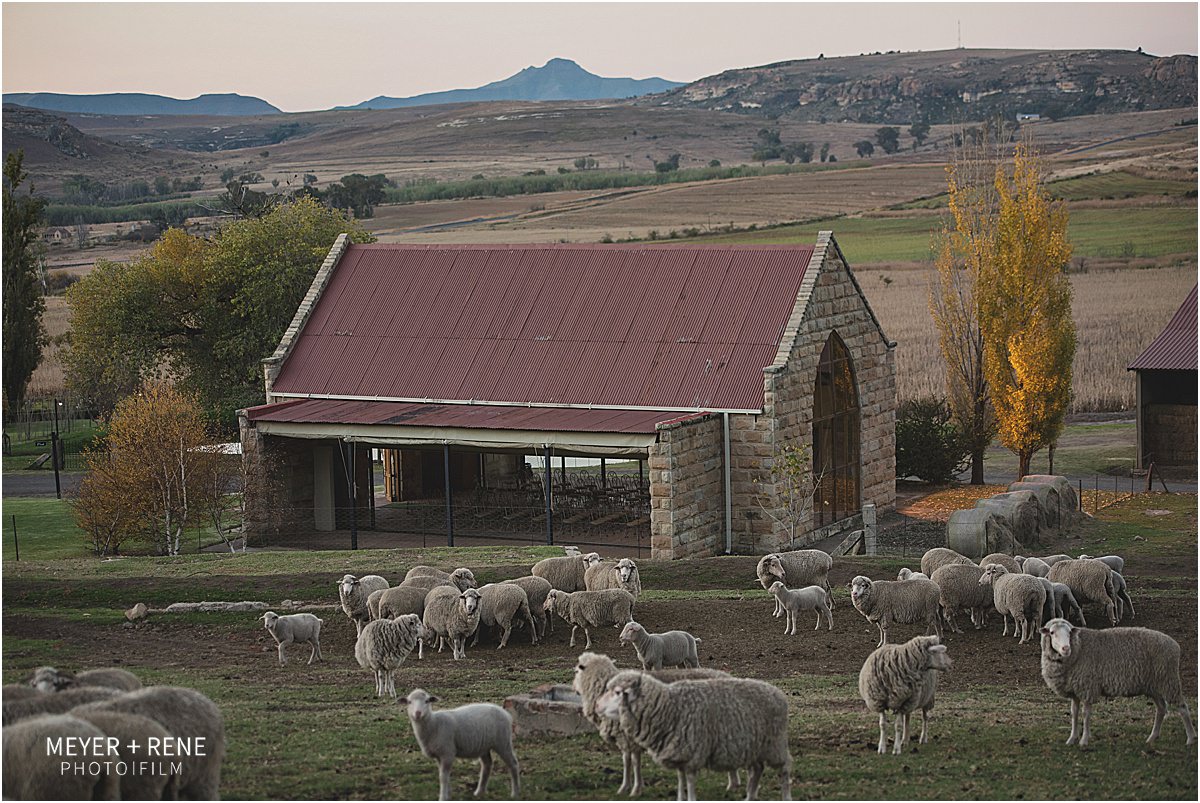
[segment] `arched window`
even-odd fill
[[[814,501],[814,526],[821,526],[849,517],[860,510],[860,413],[852,363],[849,352],[841,338],[835,332],[829,336],[820,358],[815,385],[813,429],[813,471],[819,479]]]

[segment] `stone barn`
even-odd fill
[[[339,236],[264,372],[267,404],[239,411],[249,506],[246,537],[253,542],[332,548],[509,542],[575,544],[666,559],[793,548],[861,526],[863,505],[887,508],[894,503],[895,344],[887,339],[831,233],[822,232],[814,246],[589,245],[466,246],[356,245]],[[810,509],[793,536],[788,530],[787,496],[772,467],[789,446],[810,455],[818,482]],[[386,465],[383,493],[375,493],[375,457]]]
[[[1137,411],[1137,469],[1147,469],[1152,463],[1159,467],[1188,467],[1194,472],[1197,462],[1197,386],[1198,372],[1197,349],[1197,290],[1196,285],[1166,326],[1127,368],[1137,375],[1136,403]]]

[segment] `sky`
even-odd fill
[[[3,92],[144,92],[186,99],[205,93],[232,92],[259,97],[287,112],[354,104],[381,95],[398,97],[485,84],[556,57],[571,58],[591,72],[608,77],[658,77],[687,82],[728,69],[786,60],[876,52],[950,49],[958,45],[959,27],[964,47],[1048,49],[1139,48],[1156,55],[1197,54],[1197,3],[1074,3],[723,3],[719,2],[375,3],[234,2],[214,3],[3,3]]]

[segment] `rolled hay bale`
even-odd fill
[[[1060,532],[1063,526],[1060,495],[1058,489],[1051,484],[1020,481],[1009,485],[1009,492],[1022,491],[1028,491],[1033,493],[1044,512],[1045,521],[1047,530],[1056,533]]]
[[[1060,515],[1064,524],[1071,523],[1079,517],[1079,499],[1075,488],[1067,478],[1059,475],[1027,475],[1022,482],[1032,483],[1040,485],[1050,485],[1055,488],[1058,494],[1060,503]]]
[[[1032,491],[1015,491],[1000,494],[978,501],[974,507],[992,510],[1004,517],[1014,538],[1024,543],[1038,542],[1042,533],[1049,529],[1048,521],[1042,506]]]
[[[947,547],[975,560],[993,552],[1012,554],[1023,549],[1019,541],[1015,538],[1006,518],[994,508],[978,507],[972,509],[953,511],[947,525]]]

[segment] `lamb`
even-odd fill
[[[918,743],[928,743],[927,727],[929,714],[934,705],[938,672],[950,670],[952,662],[936,636],[917,636],[902,644],[880,646],[869,655],[860,671],[858,683],[859,692],[869,711],[879,714],[879,735],[878,754],[887,753],[886,712],[890,710],[896,713],[893,754],[899,755],[908,736],[909,715],[919,709],[922,715],[922,726]]]
[[[192,755],[182,755],[177,758],[183,769],[178,792],[180,799],[210,800],[219,798],[221,768],[226,751],[225,729],[220,709],[206,696],[192,689],[168,686],[153,686],[86,705],[80,712],[117,712],[143,716],[155,721],[176,738],[189,740],[195,751]]]
[[[77,706],[96,701],[107,700],[122,693],[117,690],[100,686],[85,686],[65,690],[59,693],[41,694],[23,699],[5,700],[3,703],[2,724],[5,729],[12,723],[46,714],[64,714]]]
[[[440,640],[451,643],[453,659],[457,660],[465,658],[466,641],[477,629],[480,619],[479,603],[480,595],[478,590],[471,588],[461,591],[453,587],[440,587],[432,590],[426,598],[426,605],[423,620],[427,638],[432,638],[435,634]]]
[[[538,641],[537,629],[530,610],[529,600],[524,590],[518,585],[501,583],[485,585],[479,589],[479,621],[471,647],[475,646],[484,627],[501,627],[502,633],[497,650],[507,645],[514,623],[524,622],[528,624],[531,634],[531,642],[536,645]]]
[[[582,591],[569,593],[553,588],[547,595],[544,605],[545,611],[556,613],[566,621],[572,624],[570,646],[575,646],[576,629],[584,628],[586,640],[585,649],[591,649],[590,628],[605,626],[622,626],[633,620],[634,597],[623,589],[609,589],[598,591]]]
[[[1037,577],[1047,577],[1051,566],[1039,558],[1033,557],[1025,557],[1018,555],[1014,560],[1020,567],[1020,572],[1029,575]]]
[[[530,575],[524,577],[507,580],[502,582],[516,585],[522,588],[526,593],[531,614],[536,626],[538,639],[544,638],[547,628],[547,623],[552,624],[552,617],[547,616],[544,607],[544,603],[546,596],[553,586],[543,578]]]
[[[765,681],[735,678],[700,680],[683,680],[668,684],[640,671],[621,671],[608,681],[605,693],[596,701],[595,709],[607,718],[619,721],[622,729],[660,765],[677,771],[679,799],[683,799],[685,783],[688,800],[696,800],[696,777],[700,769],[708,768],[732,772],[744,767],[748,770],[747,800],[754,799],[765,764],[780,770],[783,800],[790,800],[792,759],[788,749],[788,699],[782,691]]]
[[[936,547],[925,552],[921,560],[921,571],[931,579],[934,571],[942,566],[956,563],[973,564],[971,559],[951,549],[943,547]]]
[[[930,579],[928,576],[921,572],[915,572],[906,567],[905,568],[901,568],[897,576],[897,580],[922,579]]]
[[[623,777],[617,795],[628,793],[635,797],[642,793],[641,761],[642,750],[629,734],[622,730],[620,722],[606,718],[596,710],[596,702],[604,693],[607,682],[619,672],[614,663],[607,655],[585,652],[579,656],[575,671],[572,687],[582,697],[582,709],[584,716],[596,726],[605,743],[616,744],[622,753]],[[690,680],[732,677],[728,673],[713,669],[668,669],[649,672],[652,676],[665,683],[672,683],[679,680]],[[730,772],[728,789],[732,790],[740,785],[736,772]]]
[[[992,589],[980,585],[980,578],[984,571],[982,567],[971,564],[948,564],[936,569],[932,579],[939,589],[939,602],[944,619],[952,632],[961,633],[961,628],[957,625],[956,616],[957,611],[962,608],[968,608],[975,630],[986,626],[988,614],[993,607]]]
[[[404,663],[415,647],[421,657],[425,628],[417,614],[403,614],[393,619],[384,618],[367,623],[356,642],[355,657],[360,667],[374,671],[376,683],[376,696],[381,697],[386,692],[395,699],[394,672]]]
[[[1092,704],[1101,698],[1148,696],[1156,706],[1154,725],[1146,742],[1151,745],[1156,741],[1169,705],[1178,712],[1184,723],[1187,746],[1195,743],[1195,732],[1180,677],[1180,646],[1173,638],[1161,632],[1139,627],[1116,627],[1104,630],[1076,628],[1064,619],[1054,619],[1041,629],[1041,675],[1052,692],[1070,700],[1071,732],[1066,744],[1086,747],[1090,740],[1090,716]],[[1082,734],[1079,727],[1079,709],[1082,704]]]
[[[173,736],[162,725],[147,717],[136,714],[110,711],[90,711],[83,708],[71,711],[72,716],[90,723],[101,730],[106,736],[116,738],[115,746],[119,759],[131,767],[153,755],[152,750],[159,749]],[[176,800],[178,786],[182,779],[180,775],[170,772],[171,762],[161,764],[166,772],[156,773],[143,773],[129,772],[119,776],[120,800]]]
[[[1114,590],[1116,597],[1115,601],[1118,621],[1123,620],[1124,616],[1125,606],[1127,605],[1129,609],[1131,618],[1135,618],[1136,614],[1132,601],[1127,592],[1126,582],[1121,574],[1114,570],[1112,576]]]
[[[1002,553],[991,553],[980,560],[978,565],[982,568],[994,563],[1002,565],[1011,573],[1021,573],[1021,567],[1012,556]]]
[[[1104,606],[1111,625],[1117,625],[1116,607],[1116,596],[1112,569],[1106,564],[1096,560],[1084,559],[1058,562],[1052,567],[1047,577],[1053,582],[1060,582],[1068,585],[1080,606],[1089,603],[1098,603]],[[1081,610],[1081,623],[1086,625]]]
[[[635,600],[640,594],[641,590],[640,575],[636,564],[632,559],[623,558],[618,561],[601,561],[593,562],[585,571],[584,581],[586,590],[591,591],[602,590],[610,588],[623,588],[634,596]]]
[[[769,592],[786,613],[785,630],[783,635],[796,635],[799,613],[803,611],[816,611],[816,624],[813,630],[819,630],[822,613],[827,621],[828,629],[832,632],[832,618],[830,596],[822,586],[812,585],[797,589],[788,589],[782,581],[776,581],[771,585]]]
[[[126,670],[113,667],[107,667],[88,670],[72,674],[49,666],[44,666],[37,669],[29,682],[30,685],[42,692],[59,692],[69,688],[77,688],[87,686],[97,686],[111,688],[120,691],[132,691],[142,688],[142,683],[137,676]]]
[[[1043,624],[1054,618],[1066,618],[1066,614],[1075,613],[1082,617],[1082,611],[1070,590],[1065,584],[1052,582],[1047,578],[1039,578],[1047,592],[1047,598],[1042,610],[1041,620]]]
[[[480,776],[474,795],[479,798],[486,790],[493,762],[492,753],[496,753],[508,768],[511,779],[511,797],[516,798],[520,796],[520,768],[512,743],[512,717],[501,707],[488,703],[475,703],[448,710],[433,711],[431,705],[440,699],[417,687],[398,701],[407,708],[414,735],[424,755],[437,760],[439,767],[439,800],[450,800],[450,770],[455,758],[478,758],[480,762]]]
[[[1046,601],[1047,592],[1040,578],[1031,575],[1010,573],[1003,565],[993,564],[984,569],[978,582],[984,586],[991,586],[995,608],[1004,617],[1004,630],[1002,635],[1007,635],[1008,623],[1007,617],[1012,616],[1014,623],[1014,637],[1020,635],[1020,644],[1026,643],[1032,636],[1035,624],[1039,620]]]
[[[320,649],[320,631],[324,620],[310,613],[300,613],[281,616],[272,611],[268,611],[262,615],[264,627],[272,636],[277,643],[280,667],[286,665],[285,648],[290,643],[309,643],[311,650],[307,665],[311,665],[314,660],[323,660]]]
[[[763,555],[756,567],[756,575],[763,589],[769,589],[773,582],[781,581],[790,587],[797,588],[812,585],[819,585],[829,593],[830,604],[833,605],[833,594],[827,576],[832,566],[832,558],[822,550],[804,549]],[[776,617],[783,615],[783,610],[778,600],[776,600],[774,613]]]
[[[862,575],[854,577],[850,584],[852,604],[863,616],[878,627],[880,634],[879,646],[886,644],[891,623],[908,624],[925,622],[929,631],[941,637],[942,633],[939,612],[940,590],[932,580],[874,581]]]
[[[428,588],[401,585],[373,592],[368,599],[368,608],[372,619],[391,618],[406,614],[424,615],[425,599],[429,592]]]
[[[686,631],[674,630],[658,634],[651,634],[640,624],[635,621],[629,621],[621,632],[619,638],[622,644],[632,644],[644,670],[658,670],[669,667],[699,668],[699,661],[696,645],[702,641]]]
[[[583,555],[571,555],[547,558],[539,561],[532,567],[531,574],[549,581],[554,589],[570,593],[586,589],[585,576],[586,569],[594,562],[599,560],[599,555],[594,552]]]
[[[448,573],[442,570],[427,566],[419,565],[411,569],[406,573],[404,581],[419,577],[432,577],[449,582],[455,586],[461,591],[477,586],[475,577],[472,571],[465,567],[459,567]]]
[[[1125,560],[1122,557],[1114,555],[1099,557],[1093,557],[1085,554],[1081,554],[1078,560],[1098,560],[1107,565],[1115,572],[1119,573],[1123,572]]]
[[[354,622],[356,629],[356,635],[361,633],[363,626],[371,619],[367,602],[372,592],[388,588],[389,584],[386,579],[378,575],[369,575],[359,578],[347,573],[338,584],[341,606],[347,617]]]
[[[94,725],[74,716],[60,715],[38,716],[3,728],[3,787],[5,799],[34,800],[120,800],[120,779],[116,773],[107,771],[106,760],[117,761],[116,749],[106,739],[106,734]],[[102,741],[89,743],[99,746],[84,764],[84,772],[62,772],[63,756],[51,753],[51,742],[64,737]]]

